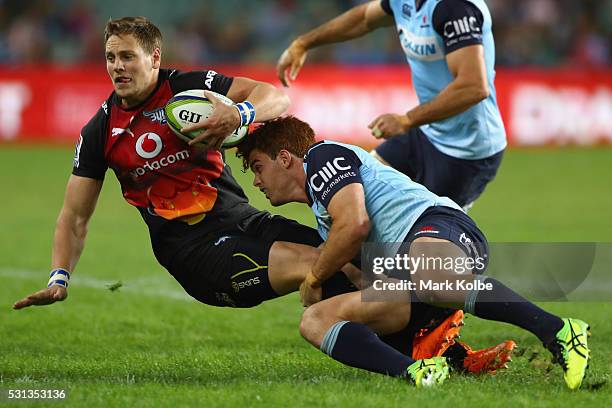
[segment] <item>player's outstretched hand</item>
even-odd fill
[[[384,114],[379,116],[367,126],[371,129],[372,135],[377,138],[388,138],[405,133],[410,129],[411,125],[409,118],[405,115],[393,114]]]
[[[14,303],[13,308],[14,310],[18,310],[29,306],[36,305],[46,305],[54,303],[57,301],[62,301],[66,299],[68,295],[65,287],[57,285],[49,287],[31,294],[25,298]]]
[[[210,91],[204,91],[204,96],[211,101],[214,109],[211,115],[206,119],[195,124],[189,125],[181,129],[181,133],[188,133],[194,131],[203,130],[200,134],[189,142],[189,146],[196,143],[205,142],[207,150],[219,150],[224,140],[235,130],[240,126],[240,115],[235,107],[226,104],[217,98]]]
[[[287,72],[289,69],[289,80],[294,81],[305,62],[307,54],[306,48],[296,39],[282,54],[277,63],[276,68],[278,78],[285,87],[289,87],[289,83],[287,79]]]

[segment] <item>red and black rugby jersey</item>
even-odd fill
[[[174,94],[190,89],[206,89],[226,95],[234,79],[210,70],[181,73],[175,70],[160,70],[158,84],[154,92],[141,105],[128,109],[123,109],[120,104],[120,98],[113,92],[96,114],[82,130],[76,148],[72,174],[103,180],[107,168],[111,168],[120,182],[124,198],[138,209],[148,226],[153,240],[162,226],[166,235],[182,234],[196,232],[189,224],[193,225],[199,236],[208,231],[222,229],[223,225],[249,216],[257,210],[248,205],[246,196],[231,174],[230,168],[225,165],[222,153],[218,151],[204,151],[200,148],[190,146],[175,136],[166,124],[164,106]]]

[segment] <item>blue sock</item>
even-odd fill
[[[492,283],[492,290],[470,291],[466,297],[464,311],[484,319],[492,320],[509,323],[529,331],[535,335],[547,346],[554,339],[556,334],[563,326],[563,322],[559,317],[545,311],[521,296],[495,279],[480,276],[480,280],[484,279],[485,284]]]
[[[346,321],[342,321],[333,325],[325,335],[320,349],[336,360],[346,365],[390,376],[405,376],[407,367],[416,361],[399,352],[379,339],[377,335],[364,324]]]

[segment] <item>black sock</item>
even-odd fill
[[[464,310],[480,318],[509,323],[529,331],[539,338],[546,346],[554,339],[556,334],[563,326],[563,321],[558,317],[545,311],[521,296],[495,279],[487,277],[484,283],[492,283],[492,290],[471,291],[467,296]]]
[[[341,363],[354,367],[391,376],[404,376],[408,367],[415,361],[381,341],[375,333],[364,324],[345,321],[341,321],[332,326],[325,335],[321,347],[322,351]]]

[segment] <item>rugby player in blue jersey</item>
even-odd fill
[[[477,259],[488,260],[488,244],[484,235],[458,205],[448,198],[438,196],[396,170],[382,164],[361,148],[350,145],[326,141],[315,143],[314,133],[309,125],[293,117],[286,117],[267,122],[252,133],[237,149],[245,167],[254,171],[254,183],[275,206],[295,201],[310,204],[316,218],[319,232],[325,242],[320,254],[301,287],[302,302],[308,307],[302,318],[301,333],[309,342],[342,363],[376,372],[401,373],[414,367],[415,361],[383,343],[376,335],[395,331],[411,313],[408,298],[430,304],[462,309],[480,318],[513,324],[531,332],[541,341],[563,368],[565,381],[571,390],[580,387],[587,370],[589,351],[587,344],[588,324],[578,319],[558,317],[541,309],[497,280],[485,275],[487,261],[479,267]],[[367,260],[373,244],[402,243],[396,255],[407,254],[412,259],[454,259],[457,266],[449,268],[435,264],[411,268],[409,281],[417,284],[413,291],[403,291],[403,305],[384,298],[371,297],[372,301],[363,301],[363,297],[377,290],[374,286],[321,301],[321,284],[343,265],[351,261],[363,250]],[[422,360],[431,367],[426,381],[436,383],[444,380],[448,374],[445,356]],[[454,286],[445,290],[422,286],[423,282],[451,282]],[[467,273],[457,267],[459,259],[465,267],[470,259],[475,260]],[[460,281],[469,283],[463,287],[459,287]]]
[[[449,197],[465,209],[469,208],[495,176],[501,161],[506,142],[505,131],[497,104],[494,83],[495,46],[491,29],[491,16],[484,0],[374,0],[356,7],[307,33],[296,38],[282,55],[277,65],[277,72],[282,83],[288,86],[288,77],[294,80],[305,61],[308,50],[323,45],[345,41],[362,36],[380,27],[395,26],[403,49],[411,69],[412,79],[420,104],[404,114],[387,113],[376,118],[369,124],[374,137],[388,139],[372,152],[376,158],[400,171],[438,195]]]
[[[12,307],[17,310],[36,305],[48,305],[67,299],[69,281],[84,248],[90,218],[94,212],[107,170],[112,169],[122,188],[123,197],[138,210],[149,230],[152,248],[157,259],[193,298],[208,305],[241,308],[251,307],[297,290],[318,256],[316,247],[323,241],[316,230],[251,207],[225,162],[224,154],[216,148],[241,119],[236,108],[218,105],[213,116],[193,126],[207,130],[197,138],[208,138],[211,149],[207,151],[185,144],[170,131],[163,116],[163,107],[173,95],[188,89],[205,89],[226,95],[238,102],[248,97],[254,107],[257,121],[275,118],[287,108],[289,100],[281,91],[268,84],[241,77],[231,78],[210,70],[186,72],[161,68],[162,38],[160,30],[148,19],[141,17],[125,17],[107,22],[104,36],[106,65],[112,85],[109,96],[82,131],[77,146],[63,206],[56,226],[50,277],[46,287],[18,300]],[[385,340],[403,352],[418,351],[414,359],[432,355],[448,345],[442,342],[458,334],[460,319],[448,320],[447,315],[428,307],[418,312],[419,319],[411,319],[409,326]],[[469,372],[486,372],[492,369],[488,356],[497,356],[494,348],[486,353],[468,355],[462,362]],[[355,289],[342,273],[325,282],[323,298]],[[414,333],[419,333],[418,339],[412,342]]]

